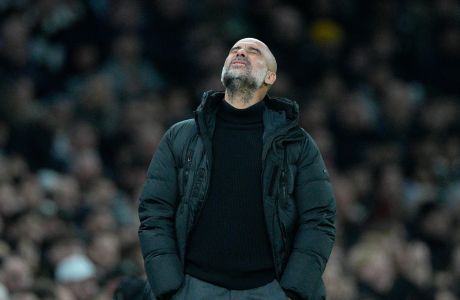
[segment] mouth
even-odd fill
[[[240,66],[244,66],[247,65],[247,62],[246,62],[242,60],[235,60],[233,61],[232,61],[230,65]]]

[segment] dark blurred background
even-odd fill
[[[278,61],[278,80],[270,92],[274,96],[284,96],[300,102],[301,122],[317,141],[331,174],[338,205],[337,242],[324,275],[329,300],[417,299],[460,300],[460,2],[455,0],[387,0],[383,1],[339,0],[288,1],[262,0],[245,1],[227,0],[186,1],[182,0],[0,0],[0,300],[65,300],[110,299],[121,278],[142,278],[144,273],[138,240],[137,201],[149,161],[165,129],[175,122],[191,116],[204,90],[221,89],[220,71],[231,44],[244,37],[258,37],[271,48]],[[126,284],[136,290],[134,282]]]

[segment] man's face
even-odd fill
[[[222,71],[221,80],[225,87],[232,81],[237,80],[244,81],[247,85],[256,89],[262,86],[265,80],[268,70],[267,55],[265,45],[255,40],[249,39],[244,39],[237,42],[231,49],[225,61]]]

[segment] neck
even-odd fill
[[[260,89],[252,91],[245,90],[241,90],[233,91],[226,89],[224,98],[226,102],[227,102],[234,107],[240,109],[244,109],[253,105],[261,101],[266,96],[266,91]]]

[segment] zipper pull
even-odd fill
[[[193,153],[190,149],[187,153],[185,168],[186,174],[187,175],[192,163],[192,155]]]
[[[183,202],[180,211],[181,215],[183,213],[185,204],[187,204],[187,194],[186,196],[187,190],[188,180],[190,168],[191,168],[193,151],[191,150],[190,149],[187,153],[185,167],[184,165],[183,181],[182,179],[183,189],[183,194],[185,198],[184,203]]]
[[[283,208],[286,208],[287,206],[287,191],[286,184],[287,186],[286,177],[286,172],[284,168],[283,169],[281,174],[282,192],[282,196],[283,196],[282,200],[282,204]]]

